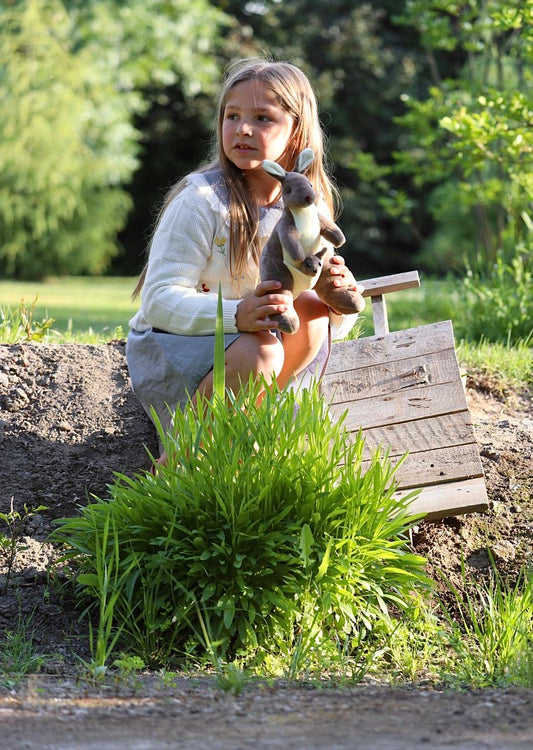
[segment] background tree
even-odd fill
[[[343,252],[358,273],[401,269],[409,265],[408,257],[418,246],[421,233],[425,230],[423,209],[418,224],[398,221],[391,211],[398,213],[398,202],[408,191],[400,189],[412,180],[409,176],[392,174],[393,154],[402,131],[393,119],[406,109],[400,97],[405,92],[418,93],[423,86],[428,66],[414,29],[392,24],[391,13],[404,5],[401,1],[355,3],[341,0],[292,0],[291,4],[268,0],[244,3],[233,0],[219,0],[215,3],[236,21],[217,50],[220,68],[232,59],[250,55],[265,55],[294,62],[308,73],[318,93],[322,120],[329,138],[332,162],[343,200],[342,226],[349,239]],[[196,165],[181,162],[179,166],[184,171]],[[210,136],[207,128],[203,135],[204,145]],[[124,237],[125,245],[134,239]]]
[[[528,0],[512,4],[503,0],[487,0],[463,3],[438,0],[409,0],[400,21],[417,27],[432,64],[434,83],[425,98],[404,97],[409,111],[397,121],[405,127],[406,144],[397,155],[397,171],[413,176],[415,184],[429,191],[427,205],[437,224],[436,231],[423,242],[421,261],[432,270],[463,269],[465,261],[474,270],[490,273],[497,261],[508,263],[520,252],[531,263],[532,223],[530,215],[533,192],[533,106],[531,95],[533,50],[532,1]],[[453,75],[443,76],[435,56],[442,52],[453,52],[456,65]]]
[[[222,16],[204,0],[133,0],[125,6],[122,2],[61,2],[57,0],[15,0],[1,7],[2,43],[0,50],[0,258],[4,275],[22,278],[37,277],[47,274],[104,272],[117,249],[116,234],[123,226],[132,201],[124,188],[137,166],[140,134],[132,119],[146,107],[141,90],[151,81],[170,82],[179,78],[185,95],[191,96],[214,78],[215,66],[209,51]]]

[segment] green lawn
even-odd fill
[[[421,287],[404,290],[386,295],[386,300],[390,330],[399,330],[449,319],[453,321],[458,313],[458,305],[459,291],[456,281],[431,279],[421,276]],[[371,303],[368,298],[366,307],[361,317],[364,325],[363,330],[364,335],[373,335]]]
[[[22,299],[27,307],[31,306],[37,296],[37,301],[33,318],[38,321],[50,317],[54,318],[53,330],[62,333],[69,332],[74,336],[81,333],[91,332],[104,338],[109,337],[118,326],[126,333],[129,320],[138,308],[138,302],[131,302],[131,293],[137,280],[132,278],[70,277],[41,282],[0,281],[0,308],[18,308]]]
[[[111,336],[117,327],[121,327],[127,333],[129,320],[138,308],[138,301],[131,302],[131,294],[137,279],[118,277],[70,277],[41,282],[0,281],[0,307],[16,309],[22,301],[29,307],[37,297],[34,318],[37,322],[49,317],[54,318],[53,330],[61,334],[68,333],[73,336],[89,333],[105,338]],[[386,296],[391,330],[412,327],[453,317],[455,310],[452,304],[451,282],[422,279],[421,289],[411,289]],[[371,305],[368,299],[366,309],[361,317],[362,329],[365,335],[373,334]]]
[[[39,282],[0,281],[0,341],[6,343],[20,338],[9,338],[9,332],[18,329],[24,339],[24,327],[20,328],[19,323],[10,324],[10,314],[20,309],[21,300],[28,309],[37,297],[33,321],[39,323],[48,318],[55,319],[51,329],[44,337],[44,341],[55,342],[76,341],[80,343],[102,343],[116,337],[125,338],[128,331],[128,322],[138,308],[138,301],[131,302],[131,294],[137,278],[111,277],[71,277]],[[457,280],[439,280],[422,277],[421,287],[387,295],[387,302],[390,330],[398,330],[449,319],[454,323],[460,360],[467,368],[489,372],[508,384],[515,382],[529,383],[533,382],[532,363],[532,348],[525,343],[512,346],[503,341],[497,343],[469,342],[461,341],[461,291]],[[369,335],[373,334],[371,304],[367,300],[367,306],[355,331],[356,335]]]

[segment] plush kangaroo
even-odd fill
[[[282,284],[281,292],[296,299],[303,290],[315,289],[321,300],[339,314],[359,313],[364,307],[364,300],[359,292],[335,287],[333,283],[335,277],[329,273],[330,262],[335,252],[334,248],[339,247],[346,241],[343,233],[335,223],[318,212],[316,193],[308,179],[302,174],[314,160],[313,150],[308,148],[300,152],[294,172],[286,172],[276,161],[264,160],[262,165],[266,172],[281,181],[284,210],[262,251],[260,261],[260,280],[279,280]],[[286,333],[295,333],[299,327],[299,318],[293,307],[285,313],[273,315],[272,319],[279,322],[279,330]]]

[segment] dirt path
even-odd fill
[[[47,571],[57,552],[45,541],[55,518],[74,515],[91,493],[103,496],[116,471],[128,473],[149,465],[144,445],[156,452],[155,433],[130,392],[122,342],[104,346],[46,345],[0,346],[0,511],[9,512],[12,498],[15,509],[47,507],[24,522],[19,530],[24,549],[17,554],[11,585],[6,588],[0,574],[0,638],[21,619],[31,619],[36,645],[47,658],[43,673],[32,677],[19,689],[0,688],[1,750],[98,750],[183,748],[217,750],[249,748],[362,748],[396,750],[455,748],[466,750],[530,750],[533,746],[533,691],[507,690],[467,693],[385,688],[369,684],[343,690],[295,689],[282,685],[250,686],[237,698],[215,689],[211,683],[176,678],[175,684],[163,688],[158,676],[142,676],[134,694],[123,686],[92,689],[72,679],[74,660],[87,654],[87,634],[81,627],[72,604],[58,596],[56,588],[47,584]],[[427,558],[430,575],[441,571],[461,587],[461,556],[465,558],[470,574],[482,578],[490,572],[490,553],[501,571],[512,578],[533,555],[533,418],[530,394],[508,393],[503,401],[488,380],[469,379],[468,398],[485,471],[490,504],[489,512],[420,525],[413,539],[415,550]]]
[[[476,750],[529,750],[533,745],[533,691],[482,691],[475,693],[445,693],[433,690],[413,690],[363,686],[342,690],[295,689],[260,687],[250,688],[237,698],[215,691],[204,685],[194,686],[181,681],[162,697],[135,698],[97,697],[62,698],[59,704],[50,703],[36,695],[10,707],[5,699],[0,710],[2,729],[2,747],[11,750],[163,750],[180,747],[190,750],[244,750],[248,748],[349,750],[356,748],[376,750],[413,750],[418,748]]]

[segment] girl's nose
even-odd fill
[[[237,133],[244,136],[247,135],[251,135],[252,131],[251,125],[246,121],[242,120],[243,121],[240,121],[237,129]]]

